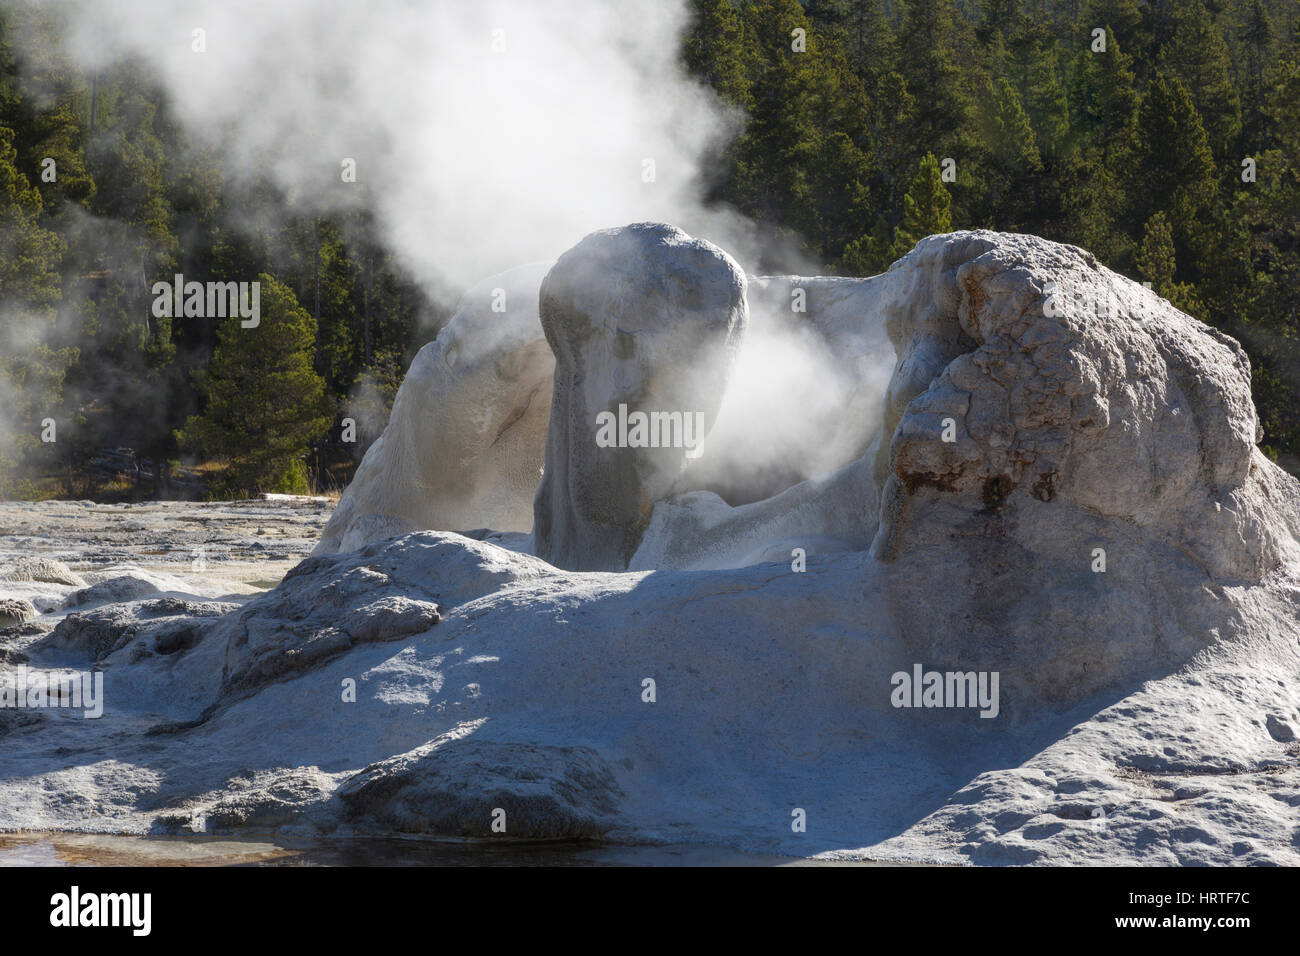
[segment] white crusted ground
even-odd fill
[[[1300,668],[1295,635],[1278,633],[1273,621],[1295,613],[1300,591],[1292,578],[1238,596],[1257,638],[1215,647],[1179,669],[1114,688],[1073,708],[1022,713],[1005,698],[997,720],[962,712],[893,709],[890,674],[913,663],[882,609],[880,566],[863,554],[814,559],[804,575],[775,564],[720,572],[568,573],[489,544],[431,531],[304,564],[284,585],[222,618],[195,617],[204,609],[139,602],[105,608],[98,619],[137,626],[129,641],[93,664],[106,672],[107,713],[97,721],[54,711],[8,711],[34,723],[8,726],[0,766],[0,828],[234,832],[271,827],[299,833],[428,832],[489,836],[492,809],[507,809],[507,834],[702,843],[789,854],[986,863],[1148,862],[1299,863],[1296,675]],[[46,666],[89,667],[99,633],[92,615],[50,637],[9,638],[4,646]],[[794,808],[807,811],[807,833],[790,829]],[[645,677],[656,680],[654,704],[642,701]],[[357,681],[356,703],[341,700],[347,679]],[[440,608],[436,625],[419,615],[434,603]]]

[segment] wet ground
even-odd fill
[[[350,838],[296,841],[273,837],[264,842],[205,838],[119,836],[59,833],[0,834],[0,866],[572,866],[751,866],[864,865],[860,863],[833,863],[770,855],[746,854],[718,848],[688,846],[618,847],[568,843],[531,844],[394,839]]]

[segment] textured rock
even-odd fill
[[[795,855],[987,864],[1298,864],[1300,614],[1300,484],[1255,452],[1247,365],[1235,344],[1096,265],[1081,251],[1026,237],[965,233],[931,238],[867,287],[899,351],[877,442],[868,421],[852,424],[868,449],[835,473],[734,508],[709,491],[660,498],[641,544],[646,571],[569,572],[518,550],[520,536],[420,532],[306,560],[274,590],[219,618],[201,616],[202,603],[162,598],[83,611],[62,640],[24,643],[32,668],[83,667],[94,656],[108,676],[103,720],[0,717],[0,828],[125,830],[268,827],[323,833],[379,830],[493,838],[492,811],[506,810],[506,838],[587,837],[710,844]],[[997,672],[1001,691],[995,717],[965,706],[899,706],[895,679],[914,670]],[[189,624],[198,639],[165,652],[152,637]],[[885,491],[871,551],[868,539],[876,489]],[[1117,305],[1080,308],[1077,291],[1112,299]],[[787,545],[807,548],[806,569],[791,569]],[[793,809],[807,811],[807,832],[790,830]]]
[[[721,249],[665,224],[645,223],[592,234],[559,259],[542,284],[540,307],[542,324],[556,361],[544,474],[534,504],[534,553],[557,566],[573,569],[624,569],[636,549],[654,503],[667,495],[679,477],[693,443],[702,439],[698,425],[689,442],[685,429],[698,420],[706,434],[717,414],[732,359],[743,337],[747,320],[744,273]],[[676,415],[680,430],[671,447],[602,447],[598,442],[599,415],[624,415],[622,410],[641,415]]]
[[[656,504],[648,526],[628,570],[709,570],[740,567],[767,562],[791,562],[797,548],[809,555],[868,549],[877,528],[879,497],[868,460],[861,459],[824,478],[806,480],[763,501],[732,507],[712,492],[692,492],[674,496]]]
[[[452,322],[412,363],[385,436],[371,448],[315,551],[334,554],[415,530],[468,530],[478,525],[515,533],[531,529],[533,503],[544,460],[554,360],[538,315],[538,286],[547,268],[531,265],[486,281],[464,297]],[[862,455],[879,429],[881,396],[893,365],[893,352],[879,317],[880,284],[876,279],[770,276],[748,278],[749,321],[736,372],[724,395],[706,455],[690,460],[676,485],[684,491],[713,491],[734,506],[763,500],[808,479],[826,477]],[[483,395],[502,437],[485,446],[481,403],[456,397]],[[461,485],[478,489],[473,503],[444,478],[448,460],[460,462]],[[508,289],[509,315],[490,312],[492,288]],[[497,410],[526,408],[527,414],[513,419]],[[464,362],[464,343],[474,344],[472,364]],[[545,378],[544,398],[536,389]]]
[[[350,550],[395,534],[429,528],[458,531],[481,527],[527,532],[532,524],[532,498],[537,486],[549,414],[554,359],[542,336],[538,319],[537,289],[549,263],[524,266],[485,280],[466,293],[449,323],[416,356],[397,394],[388,427],[367,453],[315,548],[318,554]]]
[[[36,616],[37,612],[31,602],[24,599],[0,598],[0,627],[5,627],[17,624],[21,624]]]
[[[602,838],[614,825],[619,791],[610,769],[593,749],[480,743],[467,736],[473,724],[445,734],[415,750],[372,765],[347,780],[337,790],[348,820],[368,829],[465,837],[524,839]]]
[[[152,831],[169,834],[214,834],[231,833],[247,828],[267,829],[296,824],[301,816],[327,800],[337,785],[335,780],[315,767],[277,768],[239,773],[228,779],[220,789],[185,800],[183,806],[167,809],[158,814],[152,826]]]
[[[1042,666],[1010,690],[1035,697],[1076,697],[1182,660],[1214,642],[1247,639],[1251,626],[1223,589],[1258,581],[1299,558],[1300,517],[1292,480],[1258,452],[1247,357],[1235,341],[1181,313],[1142,287],[1100,266],[1085,251],[1028,237],[978,232],[929,237],[890,269],[917,291],[912,304],[897,299],[884,319],[900,355],[889,393],[884,432],[893,439],[877,451],[876,474],[887,474],[874,554],[892,564],[888,602],[919,658],[963,670],[996,669],[997,660],[1042,658]],[[1039,642],[1054,634],[1052,653],[1043,655]],[[955,441],[942,440],[946,421]]]
[[[65,585],[81,588],[86,586],[86,581],[79,575],[73,572],[62,562],[42,557],[21,558],[6,566],[0,568],[0,582],[41,582]]]
[[[1211,576],[1256,580],[1277,565],[1283,540],[1294,536],[1295,524],[1272,532],[1259,521],[1261,490],[1256,463],[1256,419],[1250,395],[1249,361],[1237,342],[1182,314],[1138,284],[1106,270],[1082,250],[1023,237],[970,233],[928,238],[893,268],[935,277],[931,308],[899,308],[885,319],[900,354],[885,430],[894,440],[877,454],[877,475],[888,469],[890,486],[880,551],[886,557],[924,539],[908,518],[937,496],[956,495],[972,501],[995,499],[999,510],[1028,496],[1064,511],[1072,504],[1098,515],[1126,518],[1193,552]],[[957,425],[956,441],[939,440],[945,416]]]
[[[131,571],[77,590],[67,597],[64,607],[69,608],[81,607],[98,604],[127,602],[158,593],[162,590],[153,575],[137,571]]]
[[[197,643],[203,631],[215,618],[235,610],[239,605],[222,602],[197,602],[169,598],[151,601],[110,603],[90,610],[67,614],[35,648],[84,657],[93,662],[100,662],[121,649],[132,646],[130,657],[133,662],[149,654],[165,656],[189,649]]]

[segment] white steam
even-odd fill
[[[678,58],[687,19],[685,0],[151,0],[46,0],[42,8],[58,15],[68,57],[89,74],[128,59],[146,64],[194,147],[215,150],[230,181],[230,226],[272,229],[285,214],[307,215],[369,210],[379,238],[400,266],[437,301],[523,263],[553,260],[593,230],[648,220],[666,221],[724,248],[748,271],[756,270],[761,254],[791,273],[814,273],[817,266],[770,247],[754,225],[731,210],[705,207],[701,193],[711,155],[738,131],[744,118],[686,75]],[[858,455],[872,415],[858,413],[863,386],[816,337],[776,334],[760,323],[749,336],[708,455],[753,476],[739,496],[766,494]],[[267,179],[281,189],[291,208],[256,203],[248,186]],[[343,181],[346,160],[355,161],[356,182]],[[838,438],[847,412],[852,419],[849,439]]]
[[[645,219],[668,220],[745,258],[750,236],[740,217],[703,209],[699,199],[700,166],[712,147],[734,133],[738,120],[708,90],[686,78],[677,59],[686,13],[678,0],[433,0],[368,0],[362,4],[304,0],[53,0],[49,7],[63,13],[70,55],[88,70],[128,57],[146,62],[161,80],[171,105],[196,143],[217,146],[233,179],[268,178],[286,191],[297,212],[326,212],[366,205],[376,215],[382,239],[418,281],[463,289],[483,276],[526,261],[554,258],[592,230]],[[356,160],[356,184],[341,179],[344,159]]]

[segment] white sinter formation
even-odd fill
[[[1086,251],[1027,236],[970,231],[926,238],[884,274],[866,279],[746,277],[724,252],[668,226],[643,224],[591,235],[555,264],[507,272],[468,292],[456,317],[413,363],[382,441],[371,449],[316,551],[270,592],[215,601],[176,595],[179,580],[83,580],[63,566],[0,569],[0,703],[17,668],[104,672],[104,716],[93,720],[0,706],[0,829],[234,833],[253,826],[316,834],[413,833],[505,839],[573,837],[708,844],[789,854],[967,863],[1299,864],[1300,484],[1261,454],[1247,358],[1237,343],[1099,264]],[[709,429],[699,458],[684,448],[604,447],[597,418],[622,406],[641,411],[700,411]],[[456,532],[484,527],[519,534],[477,541]],[[494,289],[506,289],[507,311],[492,311]]]

